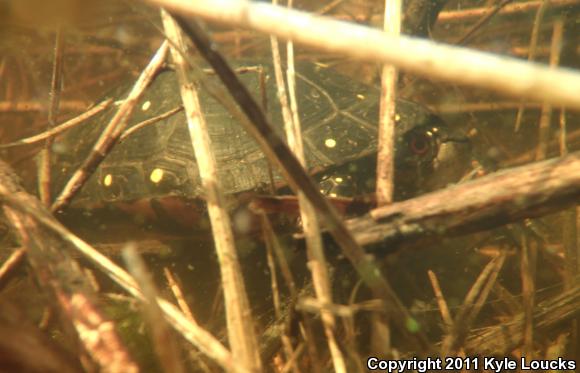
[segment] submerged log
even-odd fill
[[[363,245],[378,244],[391,250],[402,244],[419,244],[426,240],[433,241],[444,237],[462,235],[496,227],[526,218],[537,217],[575,205],[580,196],[580,151],[561,158],[553,159],[494,173],[474,181],[456,185],[409,200],[378,208],[363,216],[347,221],[347,226],[359,244]]]

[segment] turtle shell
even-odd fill
[[[169,196],[193,198],[202,196],[203,192],[184,114],[180,112],[172,116],[138,130],[116,146],[95,172],[76,199],[76,203],[87,200],[112,202]],[[296,78],[298,106],[308,167],[313,173],[376,153],[379,92],[378,88],[358,83],[321,65],[310,63],[298,63]],[[200,102],[207,123],[216,160],[221,184],[227,193],[236,193],[265,187],[270,182],[268,162],[258,145],[216,100],[200,90]],[[60,155],[56,160],[55,186],[60,190],[72,173],[89,153],[95,141],[114,113],[114,108],[93,121],[71,131],[59,140]],[[157,76],[138,104],[130,121],[128,128],[180,106],[181,102],[176,75],[173,71],[164,71]],[[433,116],[423,107],[409,101],[399,100],[397,104],[396,147],[407,149],[409,131],[415,128],[433,125]],[[271,65],[254,65],[262,68],[265,75],[268,116],[278,132],[283,135],[283,124]],[[260,103],[259,75],[254,70],[239,75]],[[397,164],[404,163],[406,151],[397,150]],[[283,183],[281,177],[275,173],[275,182]],[[116,92],[127,92],[127,86]],[[217,77],[208,76],[217,83]]]

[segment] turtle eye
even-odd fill
[[[429,131],[424,133],[414,133],[409,139],[408,144],[410,151],[414,154],[419,156],[423,156],[430,152],[435,144],[434,143],[433,135]]]

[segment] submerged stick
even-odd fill
[[[225,301],[228,338],[232,351],[233,356],[245,370],[258,373],[262,370],[258,346],[245,285],[234,242],[234,238],[229,215],[226,208],[224,195],[217,174],[217,164],[213,152],[206,122],[202,114],[198,96],[194,83],[190,80],[189,67],[177,48],[184,51],[188,50],[182,32],[177,24],[168,13],[162,10],[162,17],[165,31],[172,43],[171,50],[172,58],[176,65],[182,100],[185,110],[189,132],[198,166],[202,185],[207,193],[208,209],[220,269]]]
[[[552,105],[544,103],[541,110],[540,119],[538,139],[538,146],[536,156],[536,160],[542,160],[546,158],[550,139],[550,129],[552,114]],[[563,38],[563,22],[561,19],[557,19],[554,23],[550,51],[549,66],[553,68],[557,67],[559,64]]]
[[[364,245],[380,243],[387,248],[403,243],[419,243],[426,239],[433,240],[446,236],[455,236],[492,228],[528,217],[540,216],[566,207],[580,198],[580,151],[561,158],[544,161],[491,174],[476,180],[453,186],[412,199],[373,210],[368,215],[347,221],[347,226],[353,233],[358,243]]]
[[[452,11],[453,10],[444,11],[439,14],[438,20],[441,22],[466,21],[472,18],[478,18],[484,16],[489,12],[491,8],[483,7],[479,8],[474,8]],[[543,0],[534,1],[519,2],[505,6],[499,13],[501,15],[510,15],[518,13],[522,13],[538,9],[542,5]],[[551,0],[550,2],[552,7],[567,7],[569,6],[580,5],[580,0]]]
[[[4,144],[0,144],[0,149],[5,148],[28,145],[34,144],[50,138],[54,137],[67,130],[74,127],[91,118],[106,109],[112,103],[112,99],[108,99],[103,101],[81,114],[67,121],[39,134],[9,143]]]
[[[57,25],[54,50],[52,76],[50,94],[50,104],[48,114],[48,126],[47,131],[56,125],[56,119],[58,115],[62,81],[62,74],[64,39],[62,27]],[[50,206],[52,200],[51,189],[51,170],[52,138],[47,138],[45,142],[44,147],[40,154],[39,179],[38,177],[39,187],[39,193],[41,200],[46,206]]]
[[[580,109],[580,72],[568,69],[550,69],[544,66],[494,54],[445,45],[422,39],[405,36],[393,38],[378,30],[363,26],[275,6],[261,2],[242,0],[201,0],[193,2],[182,0],[148,0],[148,1],[174,10],[186,16],[199,16],[213,21],[246,27],[327,51],[346,55],[363,60],[391,64],[413,73],[435,79],[493,90],[504,94],[566,106]]]

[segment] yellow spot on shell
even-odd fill
[[[398,114],[396,114],[395,117],[395,121],[398,122],[401,120],[401,116]]]
[[[158,167],[151,172],[150,177],[151,182],[155,183],[156,184],[160,182],[162,180],[164,175],[164,171]]]
[[[336,177],[335,180],[337,183],[341,183],[343,182],[343,178],[341,177]]]
[[[334,148],[337,144],[336,140],[331,138],[327,138],[324,143],[326,147],[330,148]]]
[[[107,174],[104,178],[103,181],[103,185],[107,187],[111,186],[113,182],[113,178],[111,174]]]
[[[151,106],[151,102],[149,101],[147,101],[143,103],[141,108],[142,110],[143,111],[147,111]]]

